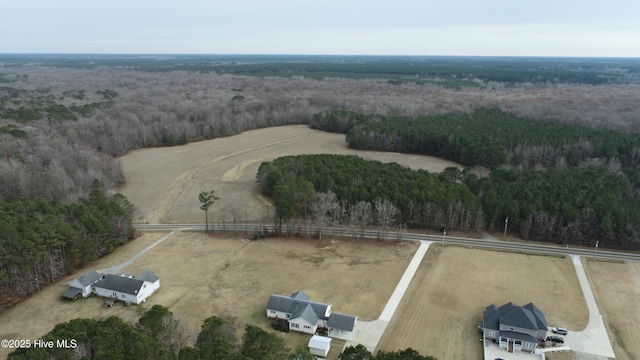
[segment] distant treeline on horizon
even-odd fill
[[[365,55],[304,55],[180,54],[0,54],[0,66],[28,66],[32,65],[74,68],[116,67],[153,72],[185,71],[256,76],[278,76],[285,77],[302,76],[317,79],[336,77],[360,79],[365,78],[382,78],[394,83],[444,84],[448,87],[476,87],[488,82],[517,83],[558,83],[599,85],[640,82],[640,58],[572,57],[456,56]]]

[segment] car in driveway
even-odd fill
[[[559,344],[564,344],[564,340],[562,337],[556,336],[549,336],[544,340],[551,342]]]
[[[553,333],[561,335],[566,335],[568,334],[568,330],[566,328],[560,327],[553,327],[551,330]]]

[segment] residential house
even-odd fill
[[[290,296],[276,295],[271,295],[266,307],[266,314],[268,318],[275,319],[286,319],[290,330],[308,333],[314,335],[319,328],[328,329],[329,335],[335,337],[339,337],[345,339],[350,339],[357,318],[351,316],[339,314],[331,314],[332,305],[320,303],[309,300],[309,296],[302,291],[297,291]]]
[[[532,303],[526,305],[521,307],[510,302],[498,307],[491,305],[486,308],[483,314],[483,334],[485,339],[496,341],[500,347],[506,349],[510,352],[517,351],[525,351],[532,352],[537,348],[538,342],[544,341],[548,328],[544,314]]]
[[[160,281],[156,274],[150,270],[146,270],[138,278],[131,275],[121,274],[117,275],[109,274],[103,275],[94,285],[94,291],[96,295],[123,301],[127,303],[139,304],[145,302],[148,297],[160,287]]]
[[[93,293],[93,284],[100,279],[100,274],[96,271],[92,269],[79,277],[71,281],[69,285],[68,289],[63,292],[62,296],[69,299],[75,299],[81,296],[85,298]]]

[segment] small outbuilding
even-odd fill
[[[308,345],[309,351],[312,355],[323,357],[326,357],[330,351],[331,343],[332,338],[317,335],[313,335],[309,341]]]
[[[69,283],[69,287],[63,292],[62,297],[70,299],[75,299],[81,296],[85,298],[93,293],[93,284],[101,278],[100,274],[96,270],[92,269],[79,277],[73,280]]]

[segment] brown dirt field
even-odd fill
[[[329,241],[277,238],[252,241],[240,238],[235,239],[211,237],[201,233],[177,232],[122,271],[137,274],[150,267],[161,279],[161,287],[144,305],[125,307],[121,303],[111,308],[104,307],[101,299],[96,297],[69,302],[61,300],[60,295],[66,288],[65,282],[74,279],[81,271],[0,315],[0,338],[34,339],[51,330],[55,324],[79,317],[102,319],[113,314],[133,323],[154,304],[160,304],[169,308],[182,323],[189,340],[194,341],[198,334],[202,320],[211,315],[216,315],[232,321],[241,334],[245,324],[250,323],[270,329],[265,312],[266,301],[272,293],[287,295],[301,288],[310,295],[312,300],[332,304],[335,312],[354,315],[365,321],[375,319],[381,312],[417,248],[417,244],[382,243],[377,241]],[[166,233],[148,233],[93,264],[92,268],[101,269],[123,262]],[[308,337],[290,334],[282,334],[291,348],[307,345]],[[337,339],[334,344],[336,359],[342,347]],[[0,359],[9,353],[0,348]]]
[[[614,351],[617,359],[625,360],[640,359],[640,309],[638,303],[640,296],[640,262],[615,262],[587,260],[583,259],[583,263],[602,316],[611,340],[615,342]]]
[[[438,172],[449,166],[460,166],[455,163],[438,158],[418,155],[354,150],[346,147],[344,136],[311,129],[303,125],[268,128],[250,131],[234,136],[188,144],[181,146],[138,150],[119,158],[127,183],[120,190],[138,209],[134,218],[136,222],[169,223],[203,222],[203,214],[199,207],[198,195],[201,191],[212,189],[222,198],[212,207],[209,215],[213,220],[231,222],[234,217],[239,221],[260,221],[266,217],[268,205],[259,194],[256,179],[257,168],[264,161],[269,161],[281,156],[288,155],[329,153],[334,154],[355,154],[367,159],[398,163],[416,169],[425,169],[432,172]]]
[[[588,321],[588,312],[571,259],[565,258],[490,251],[455,247],[445,247],[444,251],[434,243],[419,268],[396,313],[381,340],[378,349],[392,351],[410,347],[425,355],[431,355],[441,359],[482,359],[483,353],[476,326],[481,320],[483,309],[490,304],[501,305],[510,301],[522,306],[532,301],[544,312],[549,326],[562,325],[572,329],[583,329]]]

